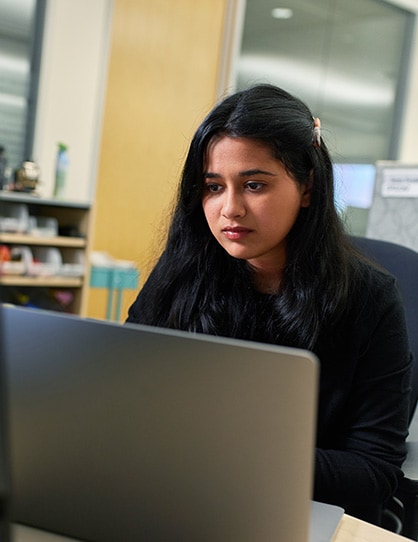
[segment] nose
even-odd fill
[[[222,209],[222,215],[226,218],[231,219],[245,216],[246,212],[245,202],[243,195],[234,190],[227,190],[225,193]]]

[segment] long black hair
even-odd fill
[[[185,161],[175,207],[164,251],[130,310],[128,320],[145,324],[255,340],[263,340],[306,348],[313,348],[323,324],[337,321],[349,302],[350,287],[357,260],[334,205],[334,186],[332,162],[324,141],[315,144],[313,115],[302,101],[279,88],[271,85],[258,85],[227,97],[206,116],[194,135]],[[206,151],[210,142],[218,135],[252,138],[269,144],[276,156],[301,186],[312,185],[310,206],[302,209],[287,239],[287,260],[279,295],[270,296],[256,292],[250,266],[244,261],[231,257],[217,242],[210,231],[202,208],[203,176]]]

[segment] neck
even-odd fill
[[[283,270],[281,269],[274,269],[270,270],[253,268],[254,274],[254,280],[257,291],[267,294],[276,294],[279,292]]]

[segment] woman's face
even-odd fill
[[[269,145],[254,139],[223,136],[213,140],[207,150],[205,163],[203,196],[202,200],[203,210],[211,232],[220,244],[231,256],[248,261],[254,269],[267,270],[282,270],[286,262],[286,239],[296,220],[301,208],[309,206],[310,200],[309,189],[300,186],[297,182],[286,170],[282,162],[274,157],[272,149]]]

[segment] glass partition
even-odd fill
[[[323,131],[335,160],[339,162],[372,163],[381,159],[396,159],[398,135],[402,114],[402,104],[414,18],[412,13],[381,0],[289,0],[279,3],[275,0],[246,0],[241,48],[237,63],[236,88],[244,88],[256,82],[272,82],[299,96],[308,103],[315,115],[321,117]]]
[[[3,155],[7,158],[8,168],[16,168],[24,159],[31,158],[36,102],[39,68],[40,62],[43,18],[45,7],[45,0],[1,0],[0,5],[0,148],[4,148]]]

